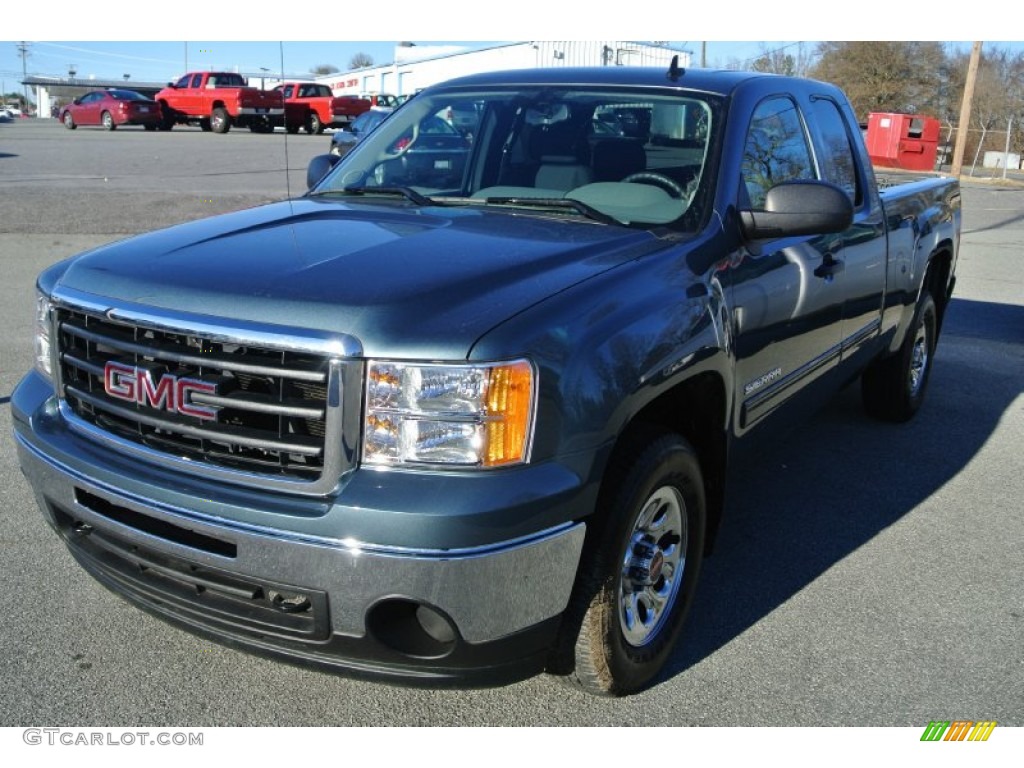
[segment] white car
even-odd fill
[[[21,109],[14,105],[9,104],[0,107],[0,111],[6,112],[12,117],[21,117],[22,115]]]

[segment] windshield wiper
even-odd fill
[[[402,196],[418,205],[422,206],[439,205],[439,202],[408,187],[402,186],[378,187],[358,187],[352,186],[342,188],[343,193],[358,195],[379,195]]]
[[[503,205],[511,205],[527,207],[543,207],[571,209],[591,219],[602,223],[623,226],[622,222],[612,216],[601,211],[586,203],[570,198],[540,198],[507,196],[509,197],[489,197],[485,199],[486,204]]]

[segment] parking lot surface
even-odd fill
[[[707,561],[686,632],[661,683],[639,695],[617,701],[586,698],[542,675],[504,688],[461,691],[399,688],[354,680],[243,654],[170,627],[121,601],[84,573],[44,523],[16,463],[8,397],[32,361],[33,283],[37,272],[67,255],[138,232],[302,193],[308,158],[328,150],[329,136],[258,135],[240,131],[218,136],[187,128],[159,134],[136,129],[67,131],[54,121],[25,121],[0,126],[0,342],[0,485],[2,494],[0,651],[7,661],[0,693],[0,726],[77,723],[95,726],[498,725],[926,726],[930,720],[993,719],[1003,726],[1024,726],[1024,521],[1020,513],[1024,487],[1020,447],[1024,442],[1024,190],[966,184],[963,191],[964,224],[957,289],[946,318],[927,402],[915,421],[898,427],[865,419],[855,385],[748,471],[732,494],[715,555]]]

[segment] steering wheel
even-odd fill
[[[631,174],[621,180],[622,183],[647,183],[661,188],[675,198],[687,200],[688,196],[684,188],[674,180],[662,174],[648,171],[644,171]]]

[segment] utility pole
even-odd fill
[[[707,64],[706,63],[707,59],[706,55],[707,51],[707,42],[702,40],[701,47],[701,68],[706,68]]]
[[[971,113],[973,95],[981,55],[982,42],[974,42],[972,48],[961,108],[956,142],[954,149],[954,155],[951,168],[951,175],[958,178],[961,174]]]
[[[28,107],[28,86],[24,83],[27,78],[27,58],[29,47],[25,41],[21,41],[17,48],[22,59],[23,71],[23,80],[22,80],[24,99],[23,112],[27,113]]]

